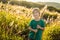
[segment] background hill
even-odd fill
[[[7,0],[8,1],[2,1],[3,3],[9,3],[13,5],[17,5],[22,6],[29,8],[33,8],[36,7],[40,8],[40,9],[44,7],[44,5],[48,5],[48,8],[46,8],[50,11],[56,11],[60,13],[60,5],[59,7],[60,3],[48,2],[33,2],[21,1],[14,1],[16,0],[11,1]],[[1,2],[1,1],[0,1],[0,2]]]
[[[50,11],[56,11],[60,13],[59,3],[46,2],[39,2],[37,3],[24,1],[11,1],[10,4],[15,5],[23,6],[28,8],[32,8],[36,7],[40,8],[40,9],[44,7],[44,5],[48,5],[48,8],[46,8]]]
[[[55,7],[56,8],[60,9],[60,3],[50,2],[38,2],[38,3],[46,5]]]

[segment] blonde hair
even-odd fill
[[[33,8],[32,13],[34,13],[34,11],[38,11],[40,15],[40,9],[38,8]]]
[[[33,8],[32,12],[36,11],[40,12],[39,8]]]

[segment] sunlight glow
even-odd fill
[[[60,0],[27,0],[25,1],[32,2],[55,2],[60,3]]]

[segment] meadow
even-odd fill
[[[32,10],[33,8],[28,8],[23,6],[11,5],[11,4],[3,4],[3,3],[0,3],[0,40],[25,40],[27,37],[29,31],[28,31],[29,23],[33,19],[33,16],[32,16]],[[46,22],[46,27],[45,27],[45,30],[42,37],[42,40],[60,40],[60,27],[59,26],[60,26],[60,14],[58,12],[55,12],[55,11],[50,12],[48,9],[44,13],[46,15],[43,16],[44,19],[45,19],[45,22]],[[49,21],[49,24],[48,21]],[[49,29],[51,29],[49,30]],[[24,34],[26,34],[24,35]],[[46,38],[46,37],[48,37]],[[50,21],[49,20],[50,20]],[[51,35],[52,34],[52,35]]]

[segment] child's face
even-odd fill
[[[35,10],[33,14],[34,19],[35,18],[39,18],[39,14],[40,15],[38,11]]]

